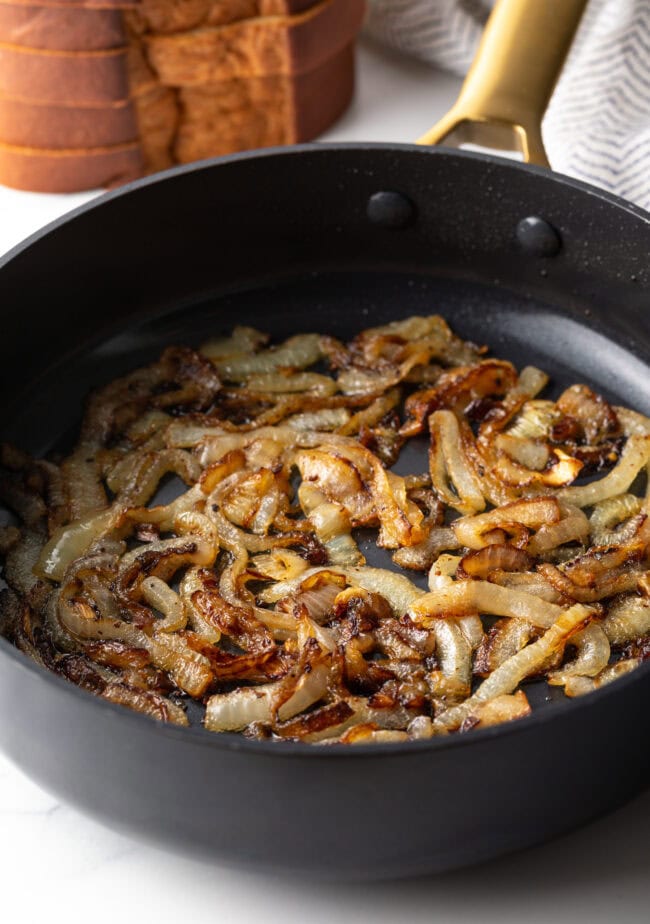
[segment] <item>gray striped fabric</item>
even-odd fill
[[[544,140],[553,168],[610,190],[650,210],[650,0],[590,0],[543,125]],[[490,0],[371,0],[366,30],[378,39],[421,59],[462,74],[469,65],[491,6]],[[533,2],[563,2],[559,0],[529,0]]]

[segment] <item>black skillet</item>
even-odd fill
[[[315,329],[346,337],[362,328],[412,314],[441,312],[457,332],[520,364],[533,362],[551,373],[556,390],[576,380],[590,383],[608,396],[650,415],[649,216],[621,200],[569,179],[498,158],[412,145],[313,145],[237,156],[168,172],[106,196],[32,237],[0,261],[2,436],[38,453],[61,443],[78,420],[81,401],[87,390],[156,355],[164,343],[193,342],[242,322],[283,335]],[[611,809],[646,785],[650,761],[650,667],[644,666],[614,684],[576,701],[537,701],[530,719],[438,740],[373,747],[322,747],[268,743],[161,725],[94,697],[41,669],[0,638],[0,747],[15,763],[49,790],[118,829],[220,861],[339,877],[389,877],[449,869],[542,841]]]

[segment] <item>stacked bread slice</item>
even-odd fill
[[[346,107],[353,89],[353,44],[363,16],[365,0],[85,0],[0,0],[0,183],[18,188],[45,191],[72,191],[118,184],[145,173],[203,158],[243,149],[309,140],[324,130]]]

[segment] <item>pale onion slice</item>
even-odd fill
[[[248,377],[246,384],[249,391],[264,393],[290,394],[297,393],[305,393],[325,397],[335,394],[337,390],[336,382],[329,376],[313,372],[288,372],[281,370],[277,372],[253,374]]]
[[[466,699],[470,692],[472,673],[472,646],[456,621],[452,619],[433,619],[428,627],[435,633],[436,647],[435,651],[439,669],[429,673],[427,679],[430,686],[434,702],[448,704]]]
[[[203,345],[201,352],[210,358],[225,381],[242,382],[250,375],[256,373],[270,373],[284,368],[303,369],[317,362],[323,355],[320,344],[321,338],[316,334],[300,334],[286,340],[283,344],[253,353],[247,350],[227,355],[216,355],[214,346],[209,343]]]
[[[159,409],[153,409],[146,412],[132,423],[125,432],[130,444],[139,445],[143,444],[153,436],[161,433],[173,419],[170,415]]]
[[[173,532],[175,522],[180,515],[204,508],[205,498],[199,484],[197,484],[166,505],[160,505],[152,507],[135,507],[127,509],[124,513],[125,520],[130,524],[151,524],[156,526],[160,532]]]
[[[233,474],[234,484],[227,478],[219,487],[219,505],[228,519],[238,526],[247,528],[257,535],[266,535],[278,512],[286,507],[288,503],[283,485],[274,472],[265,467],[254,472],[244,471]]]
[[[588,623],[595,611],[577,603],[569,609],[562,612],[553,624],[539,640],[527,646],[507,660],[485,680],[472,696],[459,705],[454,706],[437,716],[433,722],[434,732],[455,730],[468,718],[473,715],[477,707],[504,694],[511,694],[525,678],[538,671],[558,650],[562,650],[568,639]]]
[[[350,518],[344,507],[339,504],[325,502],[320,504],[310,511],[308,518],[313,525],[317,536],[327,551],[330,562],[334,565],[344,567],[355,567],[365,565],[365,560],[351,534]]]
[[[547,675],[547,682],[552,685],[564,685],[569,677],[580,676],[595,677],[607,666],[610,656],[610,645],[606,633],[599,625],[592,623],[583,630],[572,637],[571,642],[577,649],[577,655],[574,660]]]
[[[528,542],[526,549],[529,555],[538,556],[544,552],[551,550],[570,542],[584,541],[590,533],[590,522],[580,508],[569,504],[561,504],[562,518],[559,522],[541,526],[536,533]]]
[[[445,549],[454,549],[460,546],[451,528],[439,527],[433,527],[422,541],[411,546],[398,549],[393,555],[393,561],[401,567],[413,570],[427,571],[443,557],[440,553]]]
[[[401,567],[416,570],[426,570],[438,565],[441,559],[449,556],[440,555],[444,550],[460,548],[460,544],[451,528],[443,527],[433,527],[424,540],[411,546],[398,549],[393,556],[393,561]]]
[[[557,493],[558,499],[579,507],[589,506],[626,492],[642,469],[650,462],[650,435],[633,435],[628,438],[617,464],[614,469],[602,478],[587,485],[575,486],[560,489]]]
[[[412,583],[406,576],[383,569],[368,567],[363,568],[347,569],[345,573],[349,580],[367,590],[381,595],[388,601],[396,616],[403,616],[414,602],[423,596],[425,592]]]
[[[340,738],[338,743],[349,745],[399,743],[409,740],[409,735],[405,732],[395,730],[376,728],[373,723],[366,723],[353,727],[346,732]]]
[[[305,446],[317,446],[321,441],[323,435],[316,432],[296,430],[286,426],[267,426],[244,432],[233,432],[219,425],[200,424],[180,419],[171,423],[166,432],[167,444],[172,447],[191,448],[197,447],[199,461],[203,467],[221,460],[228,452],[239,449],[246,449],[259,440],[270,439],[286,448]]]
[[[287,427],[301,431],[337,431],[348,423],[352,416],[350,411],[345,408],[325,408],[316,411],[296,413],[286,418],[285,423]]]
[[[439,555],[430,570],[430,575],[429,580],[430,588],[433,588],[432,581],[439,577],[455,577],[463,556],[457,556],[446,553]]]
[[[574,676],[567,678],[564,690],[565,696],[574,697],[584,695],[602,687],[633,671],[641,665],[641,660],[636,658],[619,661],[607,666],[596,677]]]
[[[471,717],[477,720],[476,724],[471,721],[471,727],[483,728],[523,718],[531,714],[531,707],[524,692],[520,690],[513,694],[504,694],[478,706]]]
[[[212,339],[201,345],[200,352],[212,360],[217,360],[242,353],[255,352],[269,341],[269,335],[251,327],[241,325],[234,327],[230,336]]]
[[[280,688],[280,681],[272,684],[259,685],[254,687],[241,687],[225,694],[216,694],[210,697],[207,704],[204,720],[205,729],[215,732],[239,731],[255,722],[270,723],[272,716],[272,708],[273,698]]]
[[[332,455],[331,450],[351,463],[370,490],[375,514],[379,520],[381,528],[377,542],[381,547],[394,548],[413,545],[422,540],[425,535],[422,525],[424,515],[417,505],[408,499],[404,478],[386,470],[379,459],[372,453],[352,438],[326,434],[323,437],[323,447],[331,460]],[[339,500],[346,507],[345,498],[331,498]]]
[[[179,688],[193,697],[202,697],[206,692],[214,677],[209,660],[203,655],[191,649],[183,638],[174,634],[168,634],[163,632],[156,635],[148,641],[146,646],[151,655],[154,665],[170,673],[174,682]]]
[[[209,465],[201,474],[199,481],[202,493],[206,495],[215,495],[215,499],[221,496],[219,492],[224,481],[242,470],[246,465],[246,455],[242,449],[235,449],[225,454],[223,458]]]
[[[278,536],[260,536],[244,531],[229,521],[218,508],[216,510],[209,497],[206,506],[206,515],[215,527],[219,544],[228,551],[235,552],[242,550],[253,552],[266,552],[280,547],[284,541]]]
[[[37,576],[56,581],[63,580],[66,570],[73,561],[83,556],[95,541],[113,532],[124,519],[122,508],[117,506],[89,514],[57,530],[43,548],[34,570]]]
[[[297,578],[307,570],[308,565],[304,558],[289,549],[283,548],[274,548],[270,552],[259,554],[251,559],[249,569],[256,575],[277,581],[283,581]]]
[[[611,530],[623,521],[635,516],[640,513],[643,507],[642,499],[632,494],[626,493],[613,496],[596,504],[589,519],[589,525],[594,544],[599,545],[605,545],[612,536]]]
[[[188,616],[180,596],[162,580],[152,574],[141,583],[142,596],[149,605],[163,614],[165,618],[156,624],[156,631],[175,632],[186,627]]]
[[[642,637],[650,632],[650,599],[632,594],[616,600],[609,606],[607,614],[602,624],[603,629],[611,644],[619,646]]]
[[[456,621],[473,651],[479,648],[483,641],[485,635],[481,619],[478,615],[469,615],[464,617],[459,617]]]
[[[433,486],[441,498],[452,508],[465,515],[475,514],[485,509],[485,501],[480,480],[474,472],[466,456],[456,415],[452,411],[440,410],[433,413],[429,418],[431,441],[429,456],[429,467]]]
[[[506,433],[516,438],[529,439],[547,438],[553,426],[562,417],[561,413],[556,407],[555,402],[539,399],[534,399],[526,402],[519,413],[508,427]]]
[[[550,450],[547,444],[524,438],[507,433],[500,433],[495,440],[496,448],[509,456],[511,460],[522,466],[523,468],[539,472],[544,469],[550,459]]]

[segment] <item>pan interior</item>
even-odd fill
[[[650,416],[649,347],[641,342],[641,350],[624,348],[598,332],[598,318],[586,311],[583,319],[556,306],[498,286],[419,273],[369,272],[317,272],[236,290],[143,320],[135,316],[131,325],[61,361],[55,361],[25,391],[17,403],[21,412],[0,422],[0,437],[38,456],[67,451],[73,444],[87,392],[142,364],[154,360],[165,346],[175,343],[196,346],[209,337],[226,333],[236,324],[245,324],[270,332],[275,341],[297,333],[314,331],[348,339],[363,329],[415,314],[441,314],[459,336],[488,346],[491,355],[510,360],[519,369],[528,364],[537,365],[551,376],[547,396],[556,396],[571,383],[586,383],[615,403],[625,404]],[[406,446],[394,469],[401,474],[427,469],[426,441]],[[542,682],[525,685],[534,709],[564,697],[562,693]],[[359,535],[360,543],[370,565],[395,569],[389,554]],[[169,502],[177,488],[170,482],[153,502]],[[410,571],[409,577],[426,587],[426,577]],[[9,515],[0,508],[0,522]]]

